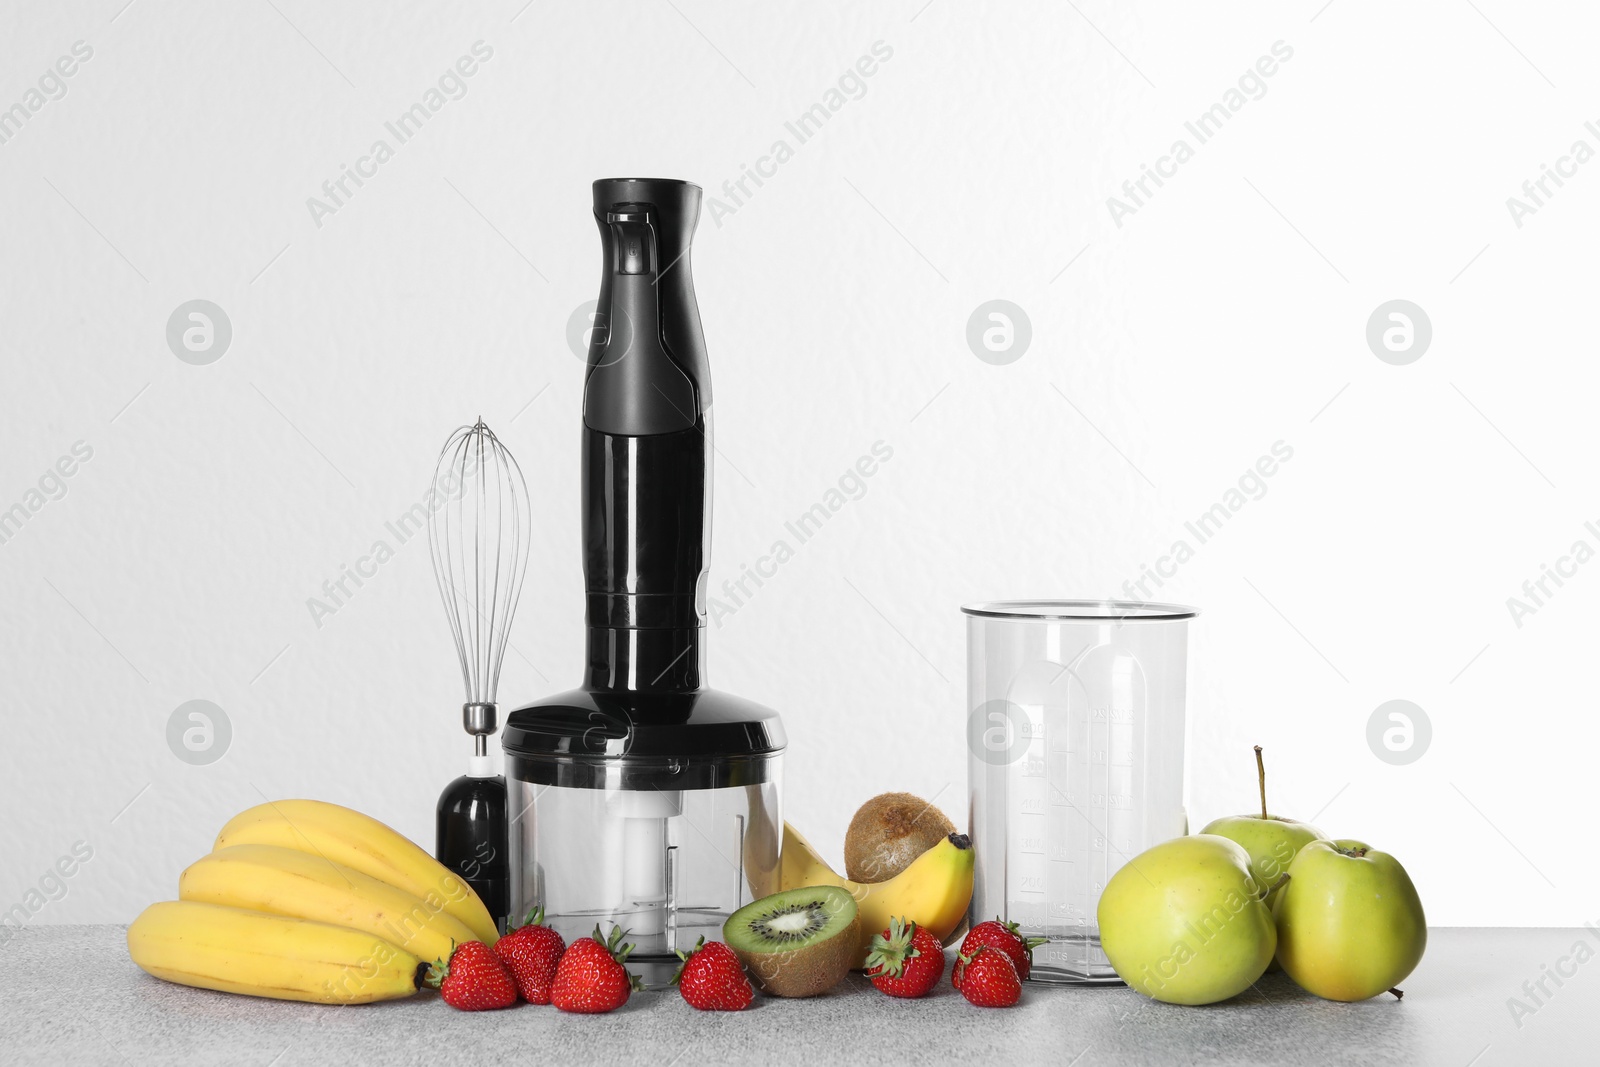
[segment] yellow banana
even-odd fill
[[[355,1004],[404,998],[416,991],[423,964],[417,957],[371,934],[328,924],[203,903],[174,901],[152,904],[128,927],[127,942],[132,961],[152,976],[187,986],[272,998],[331,1004]]]
[[[306,853],[276,846],[251,844],[225,847],[202,858],[184,871],[179,879],[179,900],[242,908],[347,927],[390,942],[425,961],[448,960],[455,944],[477,939],[470,928],[443,910],[444,900],[436,893],[423,900],[352,868]]]
[[[861,934],[861,958],[864,963],[873,936],[888,927],[891,916],[914,921],[943,941],[961,925],[969,906],[973,884],[974,858],[969,837],[961,834],[950,834],[894,878],[878,883],[856,883],[838,874],[793,827],[785,822],[781,866],[782,889],[829,885],[847,889],[858,903]]]
[[[335,804],[311,800],[283,800],[255,806],[234,817],[221,829],[214,846],[217,850],[236,844],[272,845],[300,850],[336,862],[388,883],[421,900],[435,893],[445,901],[444,910],[471,929],[474,938],[492,946],[497,938],[495,920],[466,881],[401,834],[371,817]]]

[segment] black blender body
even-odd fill
[[[502,735],[510,794],[511,914],[541,905],[565,936],[582,936],[609,919],[629,928],[635,968],[671,974],[677,948],[691,948],[696,936],[719,937],[721,921],[744,902],[776,890],[780,832],[779,767],[785,736],[776,711],[705,686],[705,587],[709,565],[711,380],[688,257],[700,207],[700,187],[667,179],[608,179],[594,182],[594,212],[604,248],[604,266],[585,383],[581,478],[588,663],[581,688],[527,704],[510,715]]]
[[[702,200],[699,187],[680,181],[623,179],[595,182],[595,214],[604,247],[604,264],[585,384],[583,459],[583,521],[589,638],[587,685],[594,689],[645,692],[691,692],[700,688],[703,671],[704,584],[709,568],[711,484],[711,382],[688,256]]]

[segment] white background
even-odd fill
[[[963,602],[1000,597],[1116,594],[1280,439],[1294,457],[1157,596],[1204,607],[1192,637],[1189,791],[1192,824],[1253,807],[1252,742],[1268,747],[1276,809],[1396,853],[1412,872],[1436,925],[1574,924],[1591,918],[1600,860],[1581,840],[1596,750],[1593,593],[1600,566],[1582,569],[1519,629],[1505,603],[1600,519],[1592,472],[1597,162],[1516,227],[1505,202],[1600,119],[1592,7],[1486,1],[1203,4],[721,3],[174,3],[105,1],[3,5],[0,107],[16,101],[79,39],[94,55],[0,151],[1,508],[17,503],[77,440],[94,454],[1,550],[0,910],[20,900],[77,839],[95,854],[32,922],[124,922],[174,886],[228,816],[267,797],[314,796],[360,807],[431,845],[433,800],[464,764],[460,682],[425,548],[414,540],[319,628],[306,605],[422,494],[447,433],[481,413],[523,462],[539,528],[500,693],[507,705],[577,682],[583,649],[577,481],[581,367],[564,340],[569,315],[596,294],[600,261],[588,183],[622,173],[687,177],[716,195],[881,40],[894,50],[854,99],[731,216],[702,219],[693,264],[717,388],[714,590],[763,553],[879,439],[894,458],[711,639],[712,680],[782,710],[789,734],[785,814],[834,855],[856,805],[881,790],[913,790],[965,821]],[[1105,204],[1281,39],[1294,56],[1142,209],[1115,226]],[[337,213],[315,224],[306,204],[480,39],[494,55]],[[1395,297],[1416,301],[1433,320],[1432,347],[1408,367],[1380,362],[1364,341],[1368,315]],[[180,362],[164,340],[168,315],[195,297],[215,301],[232,320],[232,347],[208,367]],[[1032,320],[1032,346],[1010,366],[982,363],[965,343],[968,315],[993,297],[1016,302]],[[1365,740],[1372,709],[1396,697],[1417,702],[1433,723],[1432,747],[1407,767],[1380,762]],[[225,708],[234,738],[220,762],[193,768],[168,751],[167,717],[196,697]]]

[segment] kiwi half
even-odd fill
[[[859,957],[859,924],[857,903],[848,891],[832,886],[796,888],[762,898],[734,912],[723,927],[723,940],[738,956],[758,986],[769,994],[785,997],[809,997],[826,991],[845,978]]]
[[[846,875],[852,881],[870,883],[886,881],[898,875],[923,853],[957,830],[942,811],[927,801],[907,792],[882,793],[863,804],[852,819],[845,837],[844,852]]]

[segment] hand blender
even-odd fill
[[[784,731],[774,710],[706,687],[704,632],[709,549],[711,396],[709,371],[688,257],[702,199],[699,186],[669,179],[604,179],[593,184],[593,210],[603,246],[603,270],[584,388],[581,501],[587,610],[587,670],[580,688],[533,702],[510,713],[502,736],[508,785],[512,914],[543,906],[547,921],[570,940],[615,922],[636,946],[628,964],[651,984],[667,981],[696,938],[720,939],[722,922],[738,907],[776,890],[782,825],[779,780]]]

